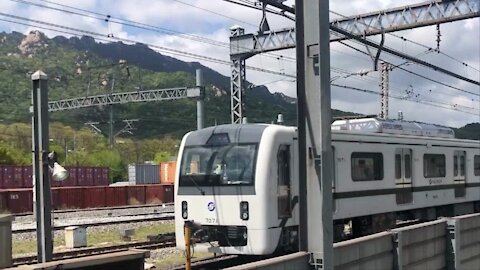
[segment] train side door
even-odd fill
[[[412,181],[412,150],[407,148],[397,148],[395,154],[395,173],[396,195],[396,200],[397,204],[405,204],[413,202]]]
[[[278,174],[277,172],[278,180],[277,190],[278,212],[278,218],[288,218],[292,216],[291,201],[291,170],[292,172],[291,160],[290,145],[280,145],[277,155],[277,160]]]

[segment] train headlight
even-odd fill
[[[241,202],[240,203],[240,218],[243,220],[248,220],[249,218],[249,207],[248,202],[244,201],[243,201]]]
[[[181,206],[182,210],[182,217],[183,219],[187,219],[188,217],[188,205],[186,201],[182,201],[181,205],[182,207]]]

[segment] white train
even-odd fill
[[[193,235],[196,240],[195,250],[231,254],[270,254],[280,249],[296,248],[299,222],[298,189],[298,145],[296,128],[278,125],[254,124],[222,125],[191,132],[185,135],[181,143],[175,187],[175,220],[177,247],[184,249],[184,223],[189,220],[197,224]],[[480,141],[454,139],[453,130],[426,124],[370,118],[335,122],[332,126],[332,141],[334,156],[334,176],[333,183],[335,240],[339,240],[382,231],[395,226],[397,221],[411,219],[432,220],[438,217],[476,212],[480,212]]]

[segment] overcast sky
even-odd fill
[[[37,20],[95,32],[105,35],[110,34],[114,36],[228,61],[229,57],[229,48],[224,44],[229,42],[229,28],[234,25],[238,25],[246,29],[246,33],[256,32],[262,15],[260,11],[243,7],[219,0],[55,0],[50,1],[32,0],[0,0],[0,9],[2,13],[15,15]],[[457,127],[473,122],[480,122],[480,87],[407,62],[401,67],[444,84],[442,85],[395,68],[390,74],[390,83],[391,95],[402,99],[390,99],[390,117],[396,117],[398,111],[403,111],[405,119],[428,122]],[[440,53],[432,52],[426,53],[427,48],[436,48],[437,32],[435,26],[419,28],[386,35],[386,45],[477,81],[480,80],[480,34],[479,19],[475,18],[441,25]],[[331,75],[334,83],[375,91],[379,91],[379,72],[373,72],[373,64],[370,57],[339,43],[331,43]],[[332,107],[341,110],[367,114],[378,114],[380,107],[380,96],[373,95],[336,87],[332,87]],[[378,0],[335,0],[330,2],[331,20],[342,15],[346,16],[370,12],[420,2],[411,0],[400,1]],[[295,74],[295,51],[291,49],[253,57],[247,60],[247,65],[280,72],[291,75]],[[257,85],[265,85],[273,92],[281,92],[290,96],[295,96],[296,91],[294,78],[247,70],[247,80]],[[107,14],[115,17],[158,27],[159,31],[151,31],[105,21],[101,14]],[[272,30],[293,27],[294,21],[270,13],[267,18]],[[187,61],[198,61],[227,76],[231,73],[228,65],[176,55],[174,57]],[[0,21],[0,31],[16,31],[24,33],[39,28]],[[80,16],[42,7],[34,6],[25,2],[35,3],[61,9],[68,8],[57,3],[93,12],[73,10],[89,16]],[[401,59],[382,54],[381,58],[396,64],[404,63]],[[39,29],[50,37],[65,35],[51,30]],[[345,42],[365,52],[365,47],[353,42]],[[446,109],[425,105],[424,102],[433,102],[438,106],[450,108]],[[0,14],[0,19],[21,21]],[[367,75],[347,75],[365,71]],[[477,93],[477,95],[467,94],[457,89]],[[178,34],[165,34],[166,31],[173,31]],[[379,36],[370,38],[379,42]],[[290,5],[294,2],[290,0],[285,3]],[[423,103],[407,101],[413,99]],[[162,50],[162,54],[170,54]],[[405,37],[406,41],[398,37]]]

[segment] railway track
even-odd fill
[[[166,220],[173,220],[174,218],[173,211],[168,213],[161,213],[162,216],[151,217],[145,218],[135,218],[123,220],[103,221],[90,222],[82,223],[76,223],[68,224],[56,225],[51,229],[56,230],[62,230],[66,228],[71,226],[92,227],[111,225],[122,224],[134,223],[143,222],[150,222]],[[36,231],[35,227],[15,229],[11,230],[13,234],[20,233],[27,233]]]
[[[76,212],[74,213],[83,212],[89,212],[114,210],[118,210],[144,208],[165,207],[171,207],[175,204],[173,203],[161,203],[163,204],[130,205],[125,206],[107,207],[94,208],[76,209],[69,209],[57,210],[51,211],[55,214],[70,213]],[[32,215],[35,214],[32,212],[28,212],[24,213],[19,213],[13,215],[16,217],[20,217]]]
[[[171,234],[167,234],[155,241],[148,241],[134,242],[110,246],[98,247],[83,248],[67,251],[57,252],[53,254],[53,260],[58,260],[65,259],[82,257],[94,255],[110,253],[128,250],[133,248],[138,249],[142,249],[151,250],[171,247],[175,247],[175,236]],[[16,266],[20,265],[25,264],[35,263],[37,260],[37,256],[24,256],[20,257],[13,258],[13,264]]]

